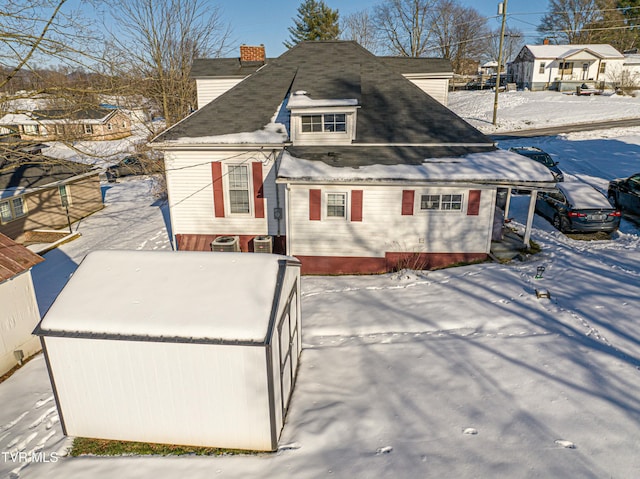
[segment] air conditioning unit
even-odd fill
[[[221,236],[214,239],[211,243],[211,250],[215,252],[237,252],[241,251],[240,248],[239,236]]]
[[[266,235],[262,236],[256,236],[253,241],[254,241],[254,252],[259,253],[272,253],[273,247],[273,240],[272,236]]]

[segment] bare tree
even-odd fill
[[[375,7],[374,19],[381,33],[382,47],[392,55],[411,57],[417,57],[424,56],[429,49],[433,27],[433,20],[432,11],[437,0],[390,0]]]
[[[518,29],[513,28],[507,25],[504,32],[503,51],[503,55],[501,64],[504,66],[510,61],[514,59],[524,45],[524,34]],[[488,60],[497,61],[499,54],[499,46],[501,29],[498,29],[491,31],[485,42],[485,54]]]
[[[355,41],[374,54],[378,54],[380,49],[380,42],[379,33],[372,15],[366,10],[362,10],[348,15],[343,18],[341,28],[341,38],[347,40],[351,40]]]
[[[553,43],[560,44],[572,44],[591,43],[591,33],[586,27],[599,19],[600,15],[600,9],[598,4],[598,0],[549,0],[548,12],[542,17],[538,26],[537,31]]]
[[[621,52],[632,49],[638,46],[639,37],[637,28],[635,24],[637,20],[637,9],[627,9],[617,8],[621,3],[617,0],[598,0],[601,8],[600,17],[585,28],[591,32],[591,39],[593,43],[600,43],[609,44]],[[634,15],[630,15],[632,11]]]
[[[473,8],[461,6],[457,0],[440,0],[434,9],[434,24],[432,42],[432,50],[439,56],[451,61],[454,72],[461,73],[464,65],[471,58],[478,58],[484,50],[484,44],[483,40],[487,35],[486,18]]]
[[[139,93],[146,95],[156,103],[163,113],[168,127],[188,114],[195,105],[196,99],[195,85],[190,76],[193,60],[198,57],[208,56],[217,57],[227,52],[229,47],[230,27],[224,23],[219,9],[204,0],[112,0],[110,12],[118,28],[112,32],[111,42],[119,59],[120,73],[139,79]]]

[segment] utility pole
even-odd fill
[[[502,65],[503,47],[505,27],[506,22],[507,2],[509,0],[506,0],[498,5],[498,14],[502,14],[502,21],[500,37],[499,42],[499,50],[497,64],[497,72],[495,90],[494,104],[493,117],[493,125],[496,126],[497,120],[498,96],[500,85],[500,80]]]

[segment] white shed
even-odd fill
[[[292,257],[266,254],[196,252],[101,251],[88,254],[35,331],[41,338],[64,433],[71,436],[254,450],[276,450],[294,384],[301,347],[299,278],[300,263]]]

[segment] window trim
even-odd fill
[[[417,205],[416,212],[423,214],[444,214],[457,213],[461,214],[465,212],[466,198],[465,193],[456,193],[442,192],[438,193],[430,192],[417,192],[416,197]],[[438,197],[438,208],[422,208],[422,201],[423,196]],[[447,204],[444,200],[445,195],[450,197],[459,196],[459,202],[453,203],[451,199],[448,204],[459,204],[461,206],[457,209],[453,208],[443,208],[443,205]]]
[[[1,200],[0,201],[0,205],[6,204],[8,207],[11,215],[10,219],[4,219],[0,213],[0,224],[6,224],[21,218],[25,217],[28,213],[27,206],[24,196],[14,196]],[[14,202],[19,200],[21,205],[22,214],[16,216]]]
[[[87,123],[83,124],[84,129],[84,133],[88,135],[92,135],[94,132],[93,125],[91,124],[85,124]]]
[[[545,74],[546,62],[540,62],[539,67],[538,73],[541,74]]]
[[[347,134],[347,112],[334,112],[328,113],[308,113],[300,115],[300,133],[305,135],[308,134]],[[334,129],[335,130],[327,129],[327,125],[331,125],[332,123],[334,127],[339,124],[342,124],[344,129],[340,130]],[[304,130],[305,124],[305,118],[309,118],[311,121],[307,124],[311,126],[311,130],[307,131]],[[336,116],[343,116],[342,121],[336,121]],[[313,127],[319,124],[320,128],[319,130],[314,130]],[[333,117],[333,121],[327,121],[327,117]],[[319,122],[313,120],[315,117],[319,117]]]
[[[225,163],[223,176],[224,178],[224,194],[225,216],[244,217],[252,217],[254,213],[253,196],[253,186],[252,170],[247,163]],[[248,202],[248,211],[244,212],[236,212],[232,211],[232,191],[246,191]],[[231,189],[231,183],[230,179],[233,168],[241,167],[245,169],[246,173],[246,190]]]
[[[326,191],[323,196],[323,214],[324,218],[331,221],[334,220],[348,220],[349,194],[345,191]],[[329,215],[329,206],[340,206],[338,205],[329,205],[329,196],[340,196],[343,198],[344,202],[342,206],[343,208],[343,216]]]

